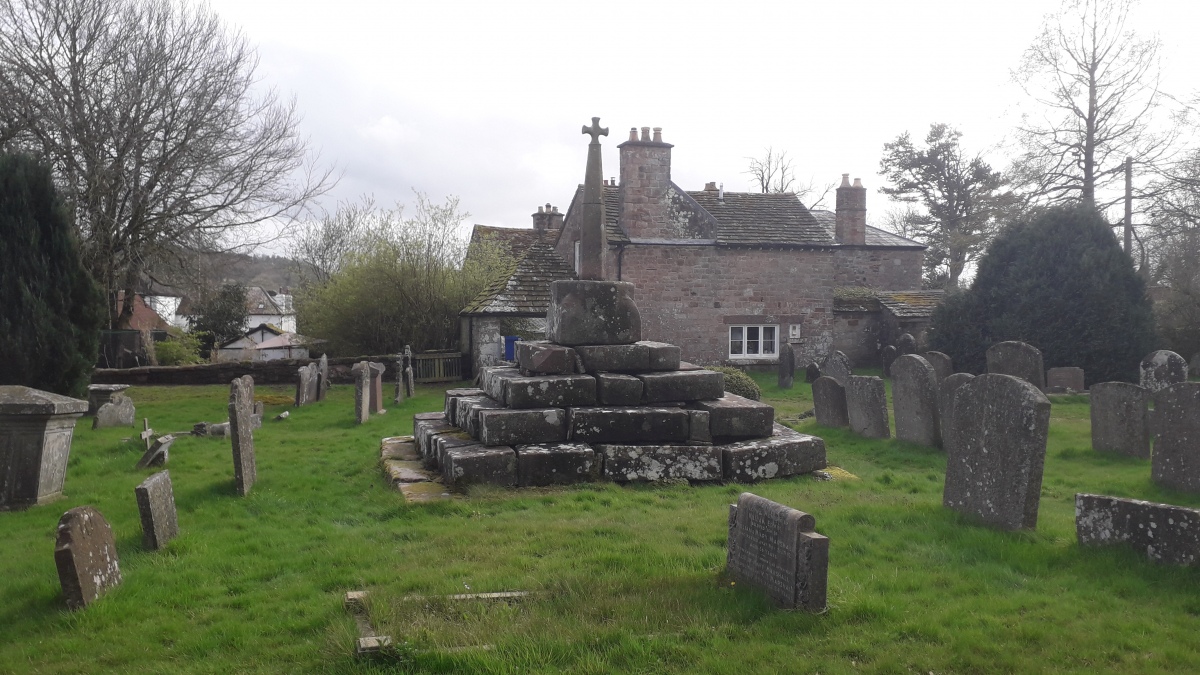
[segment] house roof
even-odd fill
[[[255,348],[260,350],[265,349],[295,347],[304,346],[311,341],[300,334],[286,332],[275,336],[258,344]]]
[[[943,290],[924,290],[920,291],[881,291],[876,293],[879,302],[894,315],[898,318],[927,318],[931,316],[935,307],[940,303],[944,295]]]
[[[824,227],[793,194],[725,192],[721,200],[717,191],[706,190],[686,193],[717,221],[717,244],[779,244],[792,245],[815,244],[833,244],[832,233]]]
[[[918,248],[923,249],[927,247],[919,242],[867,225],[865,235],[865,245],[875,246],[909,248]],[[817,220],[830,234],[831,240],[835,232],[836,224],[836,213],[828,210],[811,210],[810,212]]]
[[[269,324],[262,323],[249,329],[239,336],[219,345],[219,348],[226,348],[242,339],[248,339],[250,335],[259,331],[269,332],[275,336],[284,335],[283,331]]]
[[[530,247],[539,237],[537,231],[531,228],[515,228],[491,226],[476,224],[473,228],[468,248],[468,258],[472,250],[485,242],[491,243],[502,248],[507,255],[516,256]]]
[[[273,294],[258,286],[246,287],[246,306],[249,314],[260,315],[282,315],[290,313],[290,301],[291,297],[287,295]]]
[[[466,315],[491,314],[545,314],[549,309],[550,283],[557,280],[576,278],[572,269],[557,253],[549,242],[535,239],[525,252],[513,261],[507,274],[500,276],[460,312]]]

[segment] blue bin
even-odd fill
[[[504,357],[506,361],[515,361],[515,343],[521,339],[519,336],[504,336]]]

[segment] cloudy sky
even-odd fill
[[[1027,0],[981,3],[944,0],[828,2],[565,2],[213,0],[211,7],[259,48],[262,81],[296,97],[311,143],[343,176],[323,206],[369,194],[382,204],[411,201],[413,189],[437,199],[458,194],[471,223],[526,227],[537,205],[549,203],[565,208],[584,171],[587,138],[579,129],[597,115],[610,130],[604,150],[605,175],[617,176],[617,146],[633,127],[662,126],[664,140],[674,144],[672,178],[686,190],[701,189],[707,181],[723,182],[727,190],[751,190],[747,158],[769,146],[789,152],[801,181],[831,182],[847,171],[870,188],[868,208],[875,221],[888,206],[877,172],[883,144],[906,130],[921,138],[931,122],[947,122],[961,129],[967,149],[986,151],[996,165],[1003,165],[1000,143],[1029,104],[1009,76],[1057,3]],[[1184,96],[1200,90],[1199,2],[1144,0],[1130,21],[1141,33],[1158,33],[1163,41],[1163,88]]]

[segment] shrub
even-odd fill
[[[735,367],[719,366],[709,366],[706,368],[725,374],[724,387],[725,391],[757,401],[761,399],[761,390],[755,381],[743,371]]]
[[[105,304],[102,292],[84,269],[68,212],[57,196],[49,169],[22,155],[0,155],[0,364],[0,384],[23,385],[70,396],[84,397],[99,350],[99,332],[105,322]]]
[[[194,333],[181,333],[177,335],[172,335],[166,340],[153,343],[157,363],[161,366],[170,366],[194,364],[202,362],[200,354],[202,333],[192,332]]]
[[[1083,207],[1056,207],[1034,213],[1003,228],[982,258],[970,289],[947,297],[934,312],[929,338],[931,349],[948,353],[960,371],[979,373],[986,371],[986,349],[995,342],[1018,339],[1042,350],[1045,367],[1076,366],[1084,369],[1089,383],[1113,380],[1135,381],[1139,360],[1155,347],[1153,314],[1142,280],[1136,273],[1129,255],[1121,249],[1109,226],[1094,209]]]

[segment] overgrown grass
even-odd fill
[[[267,420],[256,434],[259,481],[248,498],[234,496],[229,440],[183,437],[173,445],[170,464],[182,535],[161,552],[143,551],[133,489],[149,472],[132,469],[141,452],[134,430],[77,428],[64,501],[0,516],[0,672],[646,672],[1192,672],[1200,670],[1200,572],[1150,564],[1130,550],[1079,550],[1073,526],[1073,494],[1082,490],[1200,507],[1200,498],[1160,490],[1150,482],[1148,461],[1100,456],[1090,450],[1087,397],[1055,397],[1038,531],[1006,534],[973,524],[940,507],[945,458],[939,451],[891,441],[870,441],[805,420],[798,428],[825,437],[831,462],[858,477],[823,483],[804,476],[754,485],[630,487],[602,484],[547,490],[475,489],[463,500],[409,506],[383,482],[377,466],[379,438],[410,432],[412,412],[440,408],[440,389],[422,388],[420,396],[362,426],[353,425],[351,388],[335,386],[327,402],[295,410],[285,422],[269,420],[287,406],[267,405]],[[759,594],[723,582],[727,505],[746,489],[815,514],[819,531],[831,538],[829,612],[818,616],[774,610]],[[55,524],[63,510],[84,503],[98,507],[115,529],[125,583],[84,611],[65,611],[52,557]],[[138,388],[128,393],[162,433],[224,418],[227,387]],[[340,606],[343,592],[369,589],[372,618],[399,646],[388,659],[362,662],[351,655],[355,624]],[[787,418],[811,408],[811,389],[801,381],[785,393],[770,376],[758,375],[765,397]],[[517,603],[451,602],[410,596],[525,589],[534,595]],[[259,396],[288,395],[288,388],[258,387]]]

